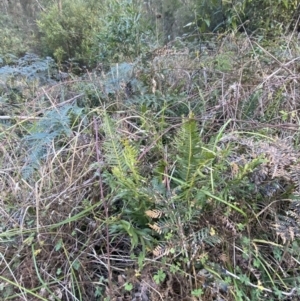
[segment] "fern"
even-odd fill
[[[137,223],[146,227],[147,220],[143,212],[146,210],[151,198],[147,189],[145,178],[141,174],[138,164],[138,151],[137,146],[132,143],[121,135],[118,126],[114,120],[106,114],[103,116],[103,124],[102,128],[104,132],[103,152],[104,160],[107,166],[106,170],[104,172],[106,184],[109,186],[114,196],[114,201],[122,200],[124,218],[128,218],[128,220],[135,220]]]
[[[183,124],[181,128],[178,132],[175,139],[175,144],[177,152],[177,172],[180,179],[185,183],[189,183],[192,179],[198,167],[201,151],[201,143],[198,130],[197,125],[192,113],[190,113],[189,117],[183,119]]]
[[[142,178],[137,167],[137,165],[138,151],[136,147],[130,144],[128,139],[125,139],[123,143],[124,151],[123,149],[123,154],[125,161],[127,167],[129,172],[131,173],[136,182],[140,181]]]
[[[105,136],[104,144],[103,145],[105,153],[104,155],[107,163],[111,166],[112,166],[118,169],[122,172],[126,169],[126,165],[123,159],[123,148],[121,143],[120,142],[120,136],[117,132],[116,129],[116,125],[114,121],[106,115],[104,117],[103,128]]]
[[[124,235],[125,232],[130,237],[132,249],[141,243],[144,255],[146,251],[146,245],[151,244],[152,238],[148,235],[151,231],[147,225],[148,221],[144,214],[149,202],[150,198],[147,192],[147,187],[145,187],[145,180],[141,174],[138,165],[138,151],[137,147],[129,142],[126,138],[122,137],[118,129],[118,124],[109,116],[106,113],[103,117],[102,131],[104,132],[103,153],[104,160],[106,167],[103,173],[105,183],[109,187],[113,201],[117,206],[118,214],[118,218],[109,226],[111,233],[115,235],[119,234]],[[120,215],[120,204],[122,204],[122,209]]]
[[[160,218],[163,214],[163,212],[162,211],[157,209],[152,209],[154,210],[146,210],[145,213],[148,217],[153,218]]]
[[[128,140],[124,140],[118,132],[116,123],[106,114],[104,116],[103,128],[105,135],[105,140],[103,144],[104,151],[104,155],[106,162],[111,169],[113,174],[118,180],[120,185],[124,187],[132,189],[133,192],[139,189],[138,183],[143,181],[143,179],[139,172],[137,167],[138,159],[138,151],[134,146],[130,144]]]
[[[153,250],[152,252],[155,257],[159,257],[164,256],[169,254],[172,248],[168,246],[163,245],[165,244],[161,244],[157,246],[156,246]]]
[[[204,187],[213,186],[209,185],[217,176],[220,172],[222,165],[213,164],[216,157],[215,148],[213,144],[206,145],[201,141],[197,124],[192,112],[187,118],[183,118],[183,122],[175,137],[175,147],[172,149],[174,162],[168,164],[168,162],[163,165],[163,171],[158,171],[168,178],[169,184],[163,187],[156,179],[152,179],[152,194],[155,198],[155,208],[146,210],[145,215],[151,219],[157,220],[147,224],[151,229],[164,240],[167,239],[166,244],[159,240],[160,244],[152,251],[155,256],[162,256],[169,253],[170,245],[177,252],[181,253],[189,262],[193,261],[195,257],[199,252],[203,245],[215,246],[220,240],[211,229],[201,226],[200,219],[203,212],[203,204],[207,199],[207,195],[203,192]],[[166,166],[176,166],[170,175],[166,174]],[[212,169],[211,177],[206,175]]]

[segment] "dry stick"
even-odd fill
[[[250,282],[247,282],[246,285],[256,288],[261,291],[265,291],[268,292],[273,293],[276,292],[268,288],[262,287],[264,286],[254,284]],[[296,289],[298,288],[294,287],[289,291],[291,292],[281,291],[280,292],[281,294],[285,296],[291,296],[298,290]],[[230,277],[240,280],[242,279],[238,276],[232,273],[225,269],[223,270],[224,274],[227,275],[232,276]]]
[[[45,12],[45,8],[42,6],[38,0],[36,0],[37,3],[40,8],[43,12]]]
[[[50,96],[44,91],[47,97],[52,104],[52,106],[48,108],[43,109],[37,112],[35,112],[35,116],[36,115],[43,113],[47,110],[54,108],[57,110],[57,108],[71,102],[84,95],[85,94],[80,94],[73,97],[63,102],[56,104],[54,104],[51,100]],[[0,116],[0,120],[9,120],[13,119],[26,120],[38,120],[42,119],[42,117],[30,116],[25,116],[23,115],[19,116],[15,116],[3,115],[5,116]]]
[[[13,119],[28,120],[38,120],[42,119],[41,117],[27,116],[13,116],[3,115],[5,116],[0,116],[0,120],[9,120]]]
[[[270,75],[267,78],[263,83],[264,83],[272,77],[282,69],[283,69],[289,73],[290,75],[295,76],[295,75],[292,71],[287,68],[290,64],[300,59],[300,57],[297,57],[286,63],[284,63],[280,62],[277,58],[268,51],[261,46],[257,43],[254,40],[254,44],[256,44],[264,53],[268,55],[277,62],[280,67],[279,69],[278,69]]]
[[[240,123],[247,124],[251,126],[251,129],[259,129],[271,127],[272,128],[279,128],[283,129],[299,131],[299,126],[298,124],[286,123],[277,124],[265,123],[257,122],[259,121],[243,120],[239,119],[231,118],[231,121],[234,122]],[[198,117],[194,118],[199,121],[204,121],[209,119],[207,118],[196,118]],[[277,118],[273,120],[276,120],[280,118]]]
[[[95,117],[94,116],[93,122],[94,120],[94,125],[96,145],[96,154],[97,162],[99,165],[98,170],[99,176],[100,196],[104,206],[106,220],[108,221],[109,217],[108,210],[109,208],[108,203],[109,202],[104,199],[104,192],[102,179],[100,167],[100,156],[99,143],[98,128],[98,124]],[[106,235],[107,255],[108,253],[107,262],[108,277],[109,295],[112,291],[112,274],[110,262],[110,251],[109,234],[108,223],[106,223]]]

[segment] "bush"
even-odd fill
[[[47,11],[41,14],[40,18],[37,23],[40,31],[43,35],[41,41],[45,54],[54,56],[59,63],[69,59],[74,59],[82,65],[93,67],[98,59],[104,59],[109,62],[136,57],[146,45],[146,38],[148,35],[147,23],[141,21],[141,7],[138,2],[132,1],[103,1],[100,6],[95,0],[65,0],[61,8],[56,4],[51,5]]]
[[[0,25],[2,29],[0,33],[0,38],[1,42],[0,49],[0,55],[4,59],[2,63],[10,63],[12,56],[17,56],[21,55],[25,53],[29,50],[30,46],[30,41],[28,41],[28,38],[23,35],[23,30],[16,25],[13,21],[12,18],[6,15],[2,15],[0,18]]]
[[[142,15],[142,7],[139,1],[127,0],[129,1],[119,1],[113,0],[108,3],[107,10],[102,18],[103,24],[102,28],[98,35],[100,50],[100,59],[108,61],[119,62],[123,60],[133,60],[147,47],[151,31],[147,22],[143,20]]]
[[[276,35],[281,33],[288,29],[294,16],[299,1],[294,0],[290,1],[284,0],[273,1],[265,0],[247,0],[245,1],[237,0],[232,2],[229,4],[221,4],[220,1],[213,1],[209,2],[205,1],[201,4],[198,10],[198,20],[202,21],[201,29],[207,30],[205,29],[216,30],[222,28],[237,30],[241,28],[248,30],[251,32],[256,31],[260,31],[260,33]],[[204,26],[203,21],[209,25],[208,27]],[[220,21],[219,24],[215,24],[216,19]]]
[[[99,17],[100,8],[96,1],[92,0],[66,0],[60,8],[56,3],[50,6],[48,10],[42,14],[37,22],[39,29],[42,34],[42,39],[41,39],[43,51],[48,55],[53,55],[59,63],[67,59],[74,58],[81,64],[92,65],[95,63],[96,56],[95,49],[95,37],[101,28],[101,23]]]
[[[184,5],[177,1],[172,1],[166,0],[161,6],[156,0],[156,7],[161,11],[162,15],[163,25],[159,27],[163,32],[163,37],[173,39],[183,34],[190,34],[210,32],[215,32],[227,30],[246,30],[250,32],[259,31],[260,34],[275,35],[284,32],[294,26],[294,23],[297,18],[297,8],[299,1],[295,0],[279,0],[275,1],[265,0],[241,0],[229,1],[213,0],[191,1]],[[154,21],[157,25],[161,23],[156,20]],[[151,12],[150,8],[147,10]]]
[[[242,23],[246,23],[246,27],[250,32],[258,30],[263,33],[270,35],[274,35],[279,34],[286,31],[291,23],[294,13],[297,7],[297,2],[300,1],[292,0],[289,1],[285,0],[273,1],[263,0],[265,1],[257,0],[247,0],[243,2],[239,1],[225,12],[227,20],[227,25],[231,27],[236,27]]]

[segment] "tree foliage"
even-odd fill
[[[267,34],[274,35],[282,33],[286,31],[295,17],[295,13],[299,4],[299,0],[282,0],[272,1],[266,0],[262,1],[258,0],[248,0],[246,1],[237,1],[230,7],[225,10],[225,15],[227,19],[227,25],[234,29],[243,26],[251,32],[257,31],[261,34]]]
[[[282,33],[289,29],[291,24],[295,24],[297,19],[297,9],[299,6],[299,0],[276,0],[234,0],[230,1],[214,0],[188,1],[185,3],[178,1],[167,0],[162,2],[154,0],[147,1],[147,10],[152,13],[153,18],[152,22],[161,33],[164,41],[169,41],[185,34],[194,36],[200,33],[215,32],[223,32],[227,30],[239,31],[246,31],[250,33],[256,32],[260,34],[275,34]],[[155,19],[158,13],[162,15],[160,19]]]
[[[123,1],[111,0],[113,1],[109,1],[102,16],[101,15],[102,26],[101,30],[98,32],[97,37],[99,41],[99,59],[112,62],[118,62],[126,60],[132,60],[138,56],[145,48],[149,47],[149,43],[151,40],[151,32],[149,24],[145,21],[140,1],[131,0]]]

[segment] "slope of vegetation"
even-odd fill
[[[185,19],[198,27],[196,33],[180,26],[169,30],[178,36],[165,42],[164,20],[174,18],[187,9],[174,2],[173,12],[166,1],[162,8],[153,0],[146,6],[137,1],[103,1],[101,11],[85,9],[87,4],[98,6],[98,1],[66,1],[39,2],[38,26],[40,31],[31,45],[41,44],[40,51],[55,58],[56,63],[49,57],[41,59],[30,53],[21,58],[12,57],[1,70],[0,103],[0,300],[150,300],[299,300],[300,201],[299,122],[299,48],[297,36],[297,21],[289,20],[294,29],[285,34],[286,26],[276,26],[276,38],[270,39],[269,24],[260,24],[260,34],[238,33],[237,20],[244,21],[242,12],[253,13],[256,1],[246,1],[248,7],[222,8],[228,24],[227,32],[205,33],[210,24],[209,13],[216,6],[208,6],[201,16],[196,6],[194,20]],[[287,18],[287,12],[297,8],[296,1],[278,1],[286,9],[280,17]]]

